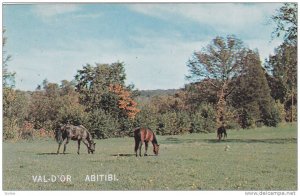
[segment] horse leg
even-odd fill
[[[218,141],[220,141],[222,137],[222,134],[219,133],[218,136]]]
[[[64,145],[64,149],[63,154],[65,154],[67,144],[69,143],[69,138],[67,138],[66,143]]]
[[[140,141],[139,146],[139,155],[141,158],[141,152],[142,146],[144,141]]]
[[[138,156],[137,152],[139,147],[139,143],[140,141],[139,140],[135,140],[135,146],[134,150],[136,154],[136,158]]]
[[[145,151],[144,156],[147,156],[148,145],[148,141],[145,141]]]
[[[79,155],[80,150],[80,146],[81,140],[78,140],[78,149],[77,154]]]
[[[82,142],[86,145],[88,150],[88,154],[90,154],[90,150],[89,143],[88,144],[87,140],[82,140]]]
[[[59,154],[59,151],[62,143],[60,142],[59,141],[58,147],[57,154]]]

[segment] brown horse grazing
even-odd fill
[[[138,156],[137,151],[139,148],[139,156],[141,156],[141,151],[143,143],[145,143],[145,151],[144,156],[147,156],[148,143],[149,141],[152,142],[153,146],[153,151],[155,155],[158,155],[159,149],[159,145],[158,145],[156,137],[153,131],[149,129],[145,128],[136,128],[134,131],[135,147],[134,151],[135,149],[136,156]]]
[[[222,138],[223,137],[224,139],[228,137],[227,136],[226,130],[224,126],[225,125],[221,125],[217,130],[217,134],[218,140],[219,142]],[[224,134],[224,138],[223,135],[223,133]]]
[[[90,133],[89,132],[83,125],[76,126],[68,124],[66,125],[62,125],[58,131],[56,131],[56,139],[59,145],[58,147],[57,154],[59,154],[60,147],[64,140],[66,139],[66,141],[64,145],[64,149],[63,153],[65,154],[66,149],[66,145],[68,144],[70,139],[73,140],[78,141],[78,150],[77,152],[79,155],[80,145],[81,140],[87,147],[89,155],[91,153],[93,154],[95,150],[95,144]]]

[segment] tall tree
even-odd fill
[[[11,59],[11,55],[10,54],[9,56],[3,48],[2,58],[2,76],[3,98],[3,138],[6,139],[13,139],[17,137],[17,130],[16,130],[20,121],[17,117],[18,117],[17,113],[13,112],[18,108],[17,105],[19,104],[20,98],[20,93],[18,93],[14,90],[15,82],[15,72],[10,72],[8,69],[8,63]],[[2,47],[4,48],[6,45],[7,41],[7,37],[4,35],[6,30],[4,28],[2,32],[3,33],[2,40]]]
[[[260,55],[256,52],[248,49],[247,54],[242,61],[243,68],[240,76],[235,79],[233,83],[236,87],[232,93],[229,98],[231,103],[236,109],[238,111],[239,121],[240,125],[244,128],[251,126],[255,126],[258,122],[259,123],[269,126],[276,126],[278,122],[277,115],[273,105],[273,101],[270,93],[270,89],[266,78],[264,69],[262,68],[259,56]]]
[[[11,59],[11,55],[8,55],[5,50],[3,50],[2,59],[2,77],[3,87],[6,88],[11,88],[15,86],[15,72],[9,72],[8,69],[8,63]],[[7,37],[4,36],[6,30],[4,27],[2,34],[3,32],[2,43],[2,44],[3,49],[6,45],[7,41]]]
[[[213,39],[211,44],[207,45],[207,47],[198,52],[195,52],[193,58],[189,61],[187,65],[190,73],[186,78],[193,81],[201,81],[206,80],[208,85],[212,88],[216,89],[218,93],[217,94],[218,99],[217,104],[217,122],[218,126],[225,123],[226,119],[227,111],[227,105],[226,98],[232,91],[233,86],[230,85],[231,80],[239,75],[242,69],[241,61],[245,55],[246,49],[243,44],[242,41],[234,36],[228,36],[225,38],[221,37],[217,37]]]
[[[275,54],[269,57],[265,64],[267,68],[271,71],[273,79],[268,81],[270,83],[276,81],[277,85],[284,87],[285,89],[284,97],[280,100],[284,102],[287,112],[287,116],[290,116],[287,121],[293,121],[295,117],[294,110],[295,112],[295,105],[297,101],[297,24],[298,26],[297,16],[298,8],[297,3],[285,3],[275,14],[272,18],[276,25],[276,27],[273,33],[278,37],[282,35],[285,42],[275,49]],[[274,89],[272,91],[276,93],[277,89]]]
[[[297,45],[297,30],[298,20],[297,22],[298,16],[298,4],[289,2],[290,3],[284,3],[284,5],[272,16],[272,20],[275,22],[276,26],[275,30],[273,32],[273,37],[274,35],[278,37],[283,36],[285,42],[292,45]]]
[[[124,64],[119,62],[111,64],[96,64],[96,66],[91,66],[93,65],[88,64],[78,71],[75,77],[76,82],[77,82],[76,86],[76,90],[80,95],[80,102],[87,107],[87,112],[92,111],[98,109],[110,110],[118,106],[118,98],[108,91],[111,84],[119,84],[124,87],[125,85],[126,74],[125,73]],[[115,107],[110,107],[114,105]]]
[[[79,92],[80,98],[80,103],[86,107],[86,113],[95,114],[91,116],[102,115],[95,119],[94,118],[91,126],[96,129],[99,124],[102,123],[98,122],[106,118],[107,122],[111,120],[113,124],[117,126],[115,122],[118,121],[119,127],[117,134],[121,134],[121,131],[126,131],[131,130],[132,120],[138,111],[136,104],[133,100],[133,95],[132,86],[126,86],[125,81],[126,77],[124,65],[123,63],[117,62],[118,63],[106,64],[97,64],[94,66],[89,65],[84,66],[82,70],[78,70],[77,74],[75,77],[76,83],[76,91]]]

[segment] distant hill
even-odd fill
[[[159,89],[155,90],[143,90],[137,91],[140,93],[139,97],[146,97],[148,98],[156,96],[165,95],[173,95],[179,90],[177,89],[168,89],[166,90]]]

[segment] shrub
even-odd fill
[[[195,113],[192,113],[191,116],[190,132],[193,133],[197,133],[204,132],[202,133],[214,132],[215,130],[216,119],[214,107],[211,104],[203,103],[198,108]]]
[[[87,125],[86,124],[87,127],[92,133],[94,135],[98,138],[103,138],[112,137],[114,133],[119,131],[119,124],[117,120],[113,118],[113,116],[105,112],[104,110],[98,109],[99,110],[95,110],[89,113]]]
[[[141,111],[138,113],[133,123],[134,127],[146,127],[152,129],[153,131],[156,130],[158,124],[157,119],[157,114],[154,108],[149,105],[150,106],[146,106],[142,107]]]
[[[17,124],[17,119],[13,118],[8,118],[4,117],[3,120],[3,139],[6,140],[16,140],[20,138],[18,136],[19,128]]]
[[[187,112],[182,111],[180,112],[167,112],[163,114],[160,114],[157,119],[157,126],[156,131],[157,129],[157,134],[166,135],[173,135],[182,134],[188,132],[190,129],[190,118]]]
[[[56,124],[61,124],[59,123],[65,124],[69,123],[75,125],[75,126],[83,124],[81,125],[83,125],[87,123],[88,119],[88,114],[84,111],[84,107],[81,105],[77,103],[72,103],[74,104],[69,103],[71,104],[66,104],[61,107],[58,111]]]
[[[30,140],[34,138],[34,132],[35,132],[34,128],[34,124],[31,123],[27,121],[25,121],[19,131],[19,135],[18,133],[20,139],[25,139],[29,140],[30,138]]]

